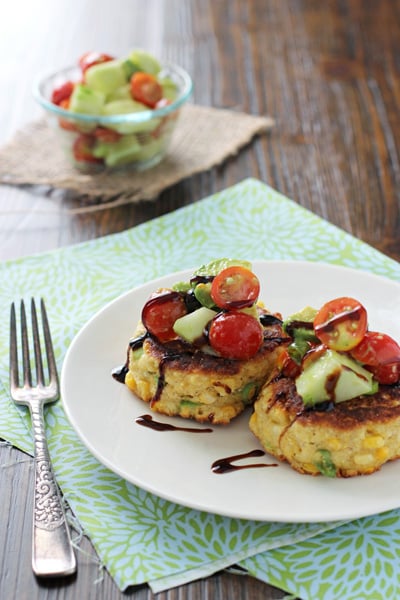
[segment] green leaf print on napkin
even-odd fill
[[[400,557],[400,513],[398,509],[378,515],[362,518],[343,525],[332,531],[321,533],[312,538],[295,544],[266,552],[245,560],[241,563],[252,575],[299,596],[304,600],[320,599],[325,600],[398,600],[400,592],[400,575],[397,567]]]

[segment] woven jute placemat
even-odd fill
[[[236,154],[257,135],[268,131],[274,124],[273,119],[267,116],[256,116],[241,112],[189,104],[183,108],[166,158],[158,165],[146,171],[136,172],[125,170],[111,172],[105,171],[95,174],[83,174],[76,170],[68,161],[60,147],[54,130],[49,126],[44,118],[30,123],[22,130],[16,133],[9,143],[0,149],[0,183],[19,186],[44,186],[54,189],[67,191],[90,200],[100,199],[102,206],[154,199],[165,189],[183,179],[222,163],[225,159]]]

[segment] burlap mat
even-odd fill
[[[269,117],[253,116],[245,113],[190,104],[183,108],[166,158],[157,166],[144,172],[120,171],[112,173],[106,171],[91,175],[83,174],[73,168],[64,156],[56,138],[56,134],[48,125],[44,118],[30,123],[22,130],[16,133],[10,142],[0,149],[0,183],[21,186],[46,186],[50,188],[66,190],[86,199],[100,201],[102,205],[116,204],[156,198],[162,190],[187,177],[222,163],[228,157],[234,155],[256,135],[269,130],[273,125],[273,120]]]

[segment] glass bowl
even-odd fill
[[[49,121],[57,133],[60,144],[65,154],[74,166],[82,172],[89,173],[128,168],[137,171],[145,170],[159,163],[165,155],[178,120],[180,109],[188,99],[192,91],[192,80],[188,73],[180,67],[171,63],[165,63],[157,77],[172,81],[176,88],[176,95],[172,101],[153,109],[147,109],[123,114],[103,115],[92,115],[73,112],[53,103],[51,97],[53,90],[68,81],[79,82],[82,76],[79,66],[68,67],[37,81],[34,86],[34,97],[45,111]],[[90,149],[89,158],[84,151]]]

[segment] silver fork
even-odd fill
[[[31,415],[34,440],[35,472],[35,482],[32,547],[32,566],[34,573],[38,576],[52,577],[71,574],[76,570],[75,556],[72,548],[70,534],[62,504],[59,490],[55,480],[46,439],[43,409],[44,404],[56,401],[59,397],[59,383],[48,321],[44,301],[40,300],[44,343],[46,351],[48,368],[48,384],[45,380],[36,306],[32,297],[31,308],[32,331],[36,379],[33,383],[31,365],[27,321],[24,300],[20,306],[20,323],[22,348],[23,382],[19,383],[17,330],[15,304],[11,304],[10,325],[10,384],[11,396],[16,403],[29,406]]]

